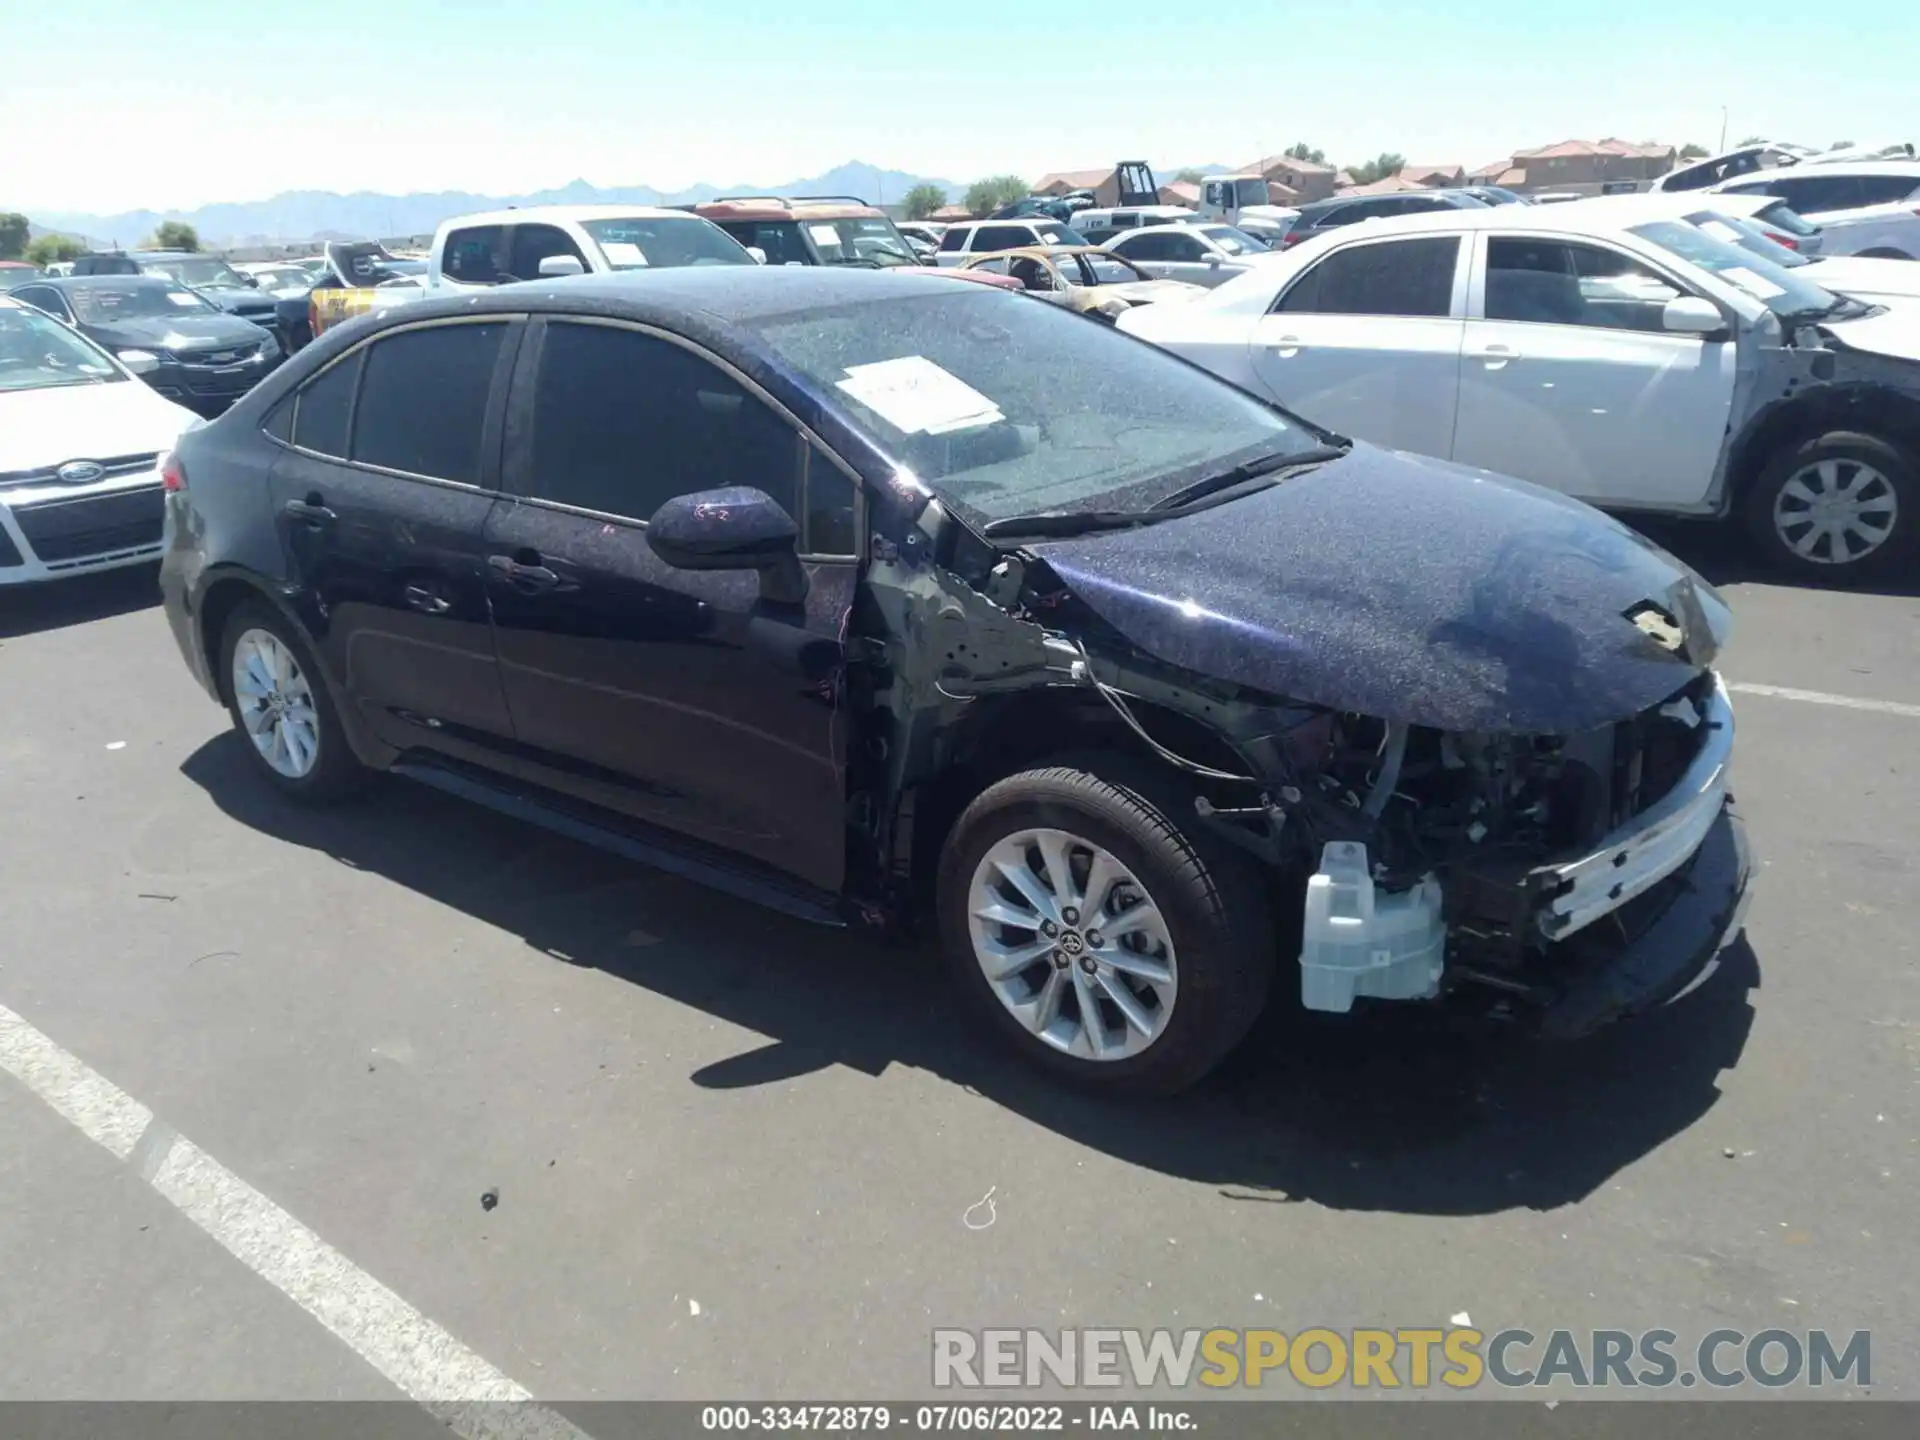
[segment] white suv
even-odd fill
[[[949,225],[942,235],[936,259],[940,266],[957,266],[973,256],[1035,246],[1082,245],[1088,243],[1076,229],[1044,217],[1023,217],[1014,219],[967,222]]]
[[[1793,211],[1822,227],[1823,254],[1920,260],[1920,162],[1896,160],[1795,166],[1743,176],[1713,187],[1727,193],[1775,195],[1786,201]]]

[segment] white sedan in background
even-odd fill
[[[1370,222],[1321,235],[1184,306],[1147,308],[1120,316],[1119,328],[1171,350],[1330,429],[1397,448],[1520,477],[1610,509],[1740,519],[1767,557],[1802,574],[1846,579],[1914,564],[1920,527],[1920,328],[1913,306],[1879,307],[1834,294],[1677,218],[1612,220],[1578,203],[1563,206],[1454,209]]]
[[[157,560],[161,547],[163,516],[161,462],[183,431],[202,423],[196,415],[157,394],[114,357],[65,324],[32,307],[0,295],[0,586],[30,583]]]
[[[1234,226],[1221,223],[1188,223],[1127,230],[1107,241],[1105,249],[1121,256],[1154,277],[1214,288],[1273,257],[1275,253],[1261,241]]]

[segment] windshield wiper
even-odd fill
[[[1167,517],[1148,511],[1085,511],[1081,512],[1039,512],[1003,518],[987,523],[980,532],[988,539],[1006,539],[1016,537],[1053,538],[1146,525]]]
[[[1324,446],[1300,452],[1265,457],[1205,477],[1155,503],[1150,509],[1153,513],[1175,511],[1251,480],[1274,476],[1277,471],[1308,468],[1342,458],[1349,452],[1347,448]]]

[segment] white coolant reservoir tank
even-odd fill
[[[1307,1009],[1347,1013],[1358,996],[1402,1000],[1430,999],[1437,996],[1443,967],[1446,935],[1440,881],[1430,876],[1405,893],[1382,893],[1375,887],[1366,845],[1350,841],[1325,844],[1320,869],[1309,879],[1305,903],[1303,947],[1300,958],[1302,1002]]]

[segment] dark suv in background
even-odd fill
[[[105,252],[83,256],[74,262],[74,276],[140,274],[164,276],[196,291],[221,310],[273,331],[279,340],[275,296],[259,289],[255,281],[217,256],[180,250],[144,250],[121,252]]]
[[[1409,192],[1333,198],[1304,204],[1282,238],[1278,248],[1288,249],[1327,230],[1369,219],[1457,208],[1485,208],[1486,202],[1463,190],[1437,190],[1429,192]]]

